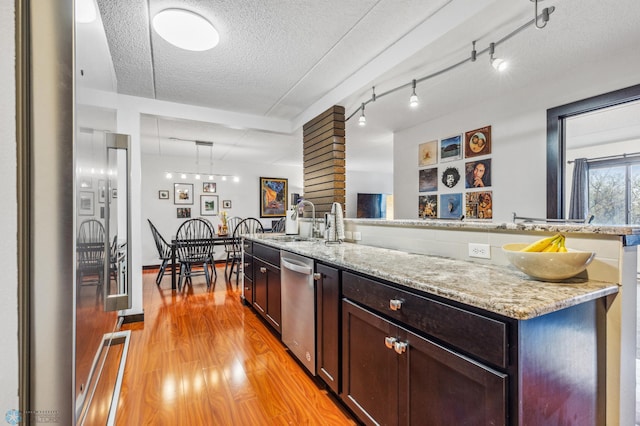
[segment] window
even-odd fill
[[[588,180],[589,184],[588,197],[589,213],[594,215],[594,223],[603,224],[640,224],[640,158],[620,158],[620,159],[589,162]]]

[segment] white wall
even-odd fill
[[[394,199],[395,219],[417,219],[418,191],[417,155],[419,144],[426,140],[436,139],[490,125],[492,126],[492,181],[494,221],[510,221],[512,212],[517,212],[519,216],[546,217],[546,111],[551,108],[639,83],[640,55],[620,57],[611,61],[602,61],[597,58],[588,58],[571,72],[558,76],[548,76],[537,84],[511,91],[507,95],[484,101],[482,108],[466,105],[454,114],[448,115],[396,133],[394,137]]]
[[[0,168],[3,172],[3,183],[0,187],[0,215],[2,219],[0,223],[0,259],[0,269],[3,274],[3,281],[0,292],[0,312],[2,312],[2,325],[0,333],[0,384],[0,413],[4,414],[7,410],[18,409],[18,375],[19,371],[18,356],[18,302],[17,293],[18,289],[17,272],[17,216],[16,163],[15,90],[15,71],[14,2],[4,0],[0,5],[0,77],[3,83],[0,90]]]
[[[177,219],[176,208],[181,207],[191,207],[191,217],[200,217],[200,198],[202,194],[202,180],[198,181],[191,177],[184,180],[174,175],[172,179],[166,179],[165,172],[169,170],[175,171],[196,172],[195,159],[191,157],[172,157],[144,154],[142,158],[142,193],[141,197],[142,211],[142,266],[159,264],[157,251],[146,219],[150,219],[166,240],[170,240],[184,219]],[[284,178],[288,179],[288,197],[292,193],[302,193],[303,180],[301,167],[289,167],[255,163],[236,163],[224,162],[220,164],[214,163],[214,173],[238,175],[240,179],[237,183],[230,179],[226,181],[216,178],[216,192],[208,195],[217,195],[220,207],[223,200],[231,200],[232,209],[225,209],[229,216],[254,217],[260,220],[265,228],[271,228],[271,221],[279,218],[260,218],[260,177]],[[174,183],[194,183],[194,205],[174,205]],[[159,200],[158,190],[168,190],[171,197],[167,200]],[[217,227],[219,216],[206,216]],[[223,255],[222,247],[216,247],[216,259]]]
[[[346,206],[345,217],[351,218],[355,218],[357,214],[357,193],[376,193],[393,194],[393,173],[366,172],[358,171],[349,171],[347,168],[346,177]]]

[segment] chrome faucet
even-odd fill
[[[298,207],[303,204],[309,204],[312,208],[312,225],[311,236],[312,238],[320,236],[319,235],[319,229],[317,229],[316,219],[315,206],[311,201],[302,199],[304,200],[299,201],[297,205],[296,206],[296,213]]]

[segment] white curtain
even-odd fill
[[[574,160],[574,165],[569,212],[569,219],[583,219],[586,217],[588,209],[588,163],[586,158],[581,158]]]

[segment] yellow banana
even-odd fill
[[[565,238],[563,237],[561,241],[560,246],[558,250],[560,252],[566,252],[568,251],[566,247],[565,246]]]
[[[560,238],[556,238],[553,242],[543,249],[542,252],[558,252],[559,248],[559,244],[557,243],[562,239]]]
[[[561,237],[561,234],[557,234],[553,236],[541,239],[527,246],[520,250],[524,252],[540,252],[542,251],[553,243],[553,241]]]

